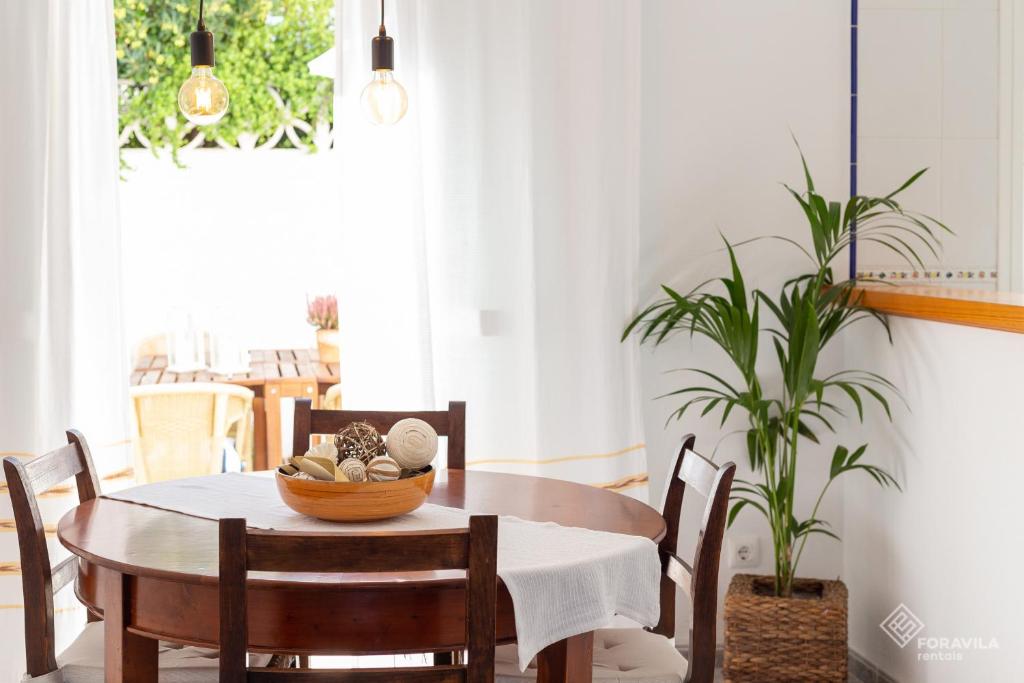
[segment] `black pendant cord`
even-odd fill
[[[214,53],[214,38],[212,33],[207,30],[204,17],[204,0],[199,0],[199,17],[196,31],[190,35],[191,57],[191,63],[193,67],[199,66],[212,67],[215,65]]]
[[[384,0],[381,0],[381,22],[379,28],[379,35],[371,39],[372,71],[390,71],[394,69],[394,41],[392,37],[387,36],[384,21]]]

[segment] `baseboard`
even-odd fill
[[[848,649],[848,670],[850,675],[855,676],[859,683],[898,683],[897,681],[863,656],[852,649]],[[716,648],[716,667],[721,669],[723,665],[724,653],[724,647],[720,645]],[[688,646],[684,645],[676,647],[683,657],[688,659]]]
[[[716,647],[715,665],[717,669],[722,669],[724,657],[724,648],[721,644]],[[689,654],[688,645],[683,645],[675,647],[683,657],[689,661]]]
[[[862,683],[897,683],[896,680],[885,672],[879,667],[851,648],[848,651],[848,665],[850,673],[857,676]]]

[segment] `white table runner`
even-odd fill
[[[647,626],[654,626],[659,618],[660,562],[656,544],[647,538],[529,521],[503,515],[499,520],[497,572],[508,589],[514,604],[520,667],[522,671],[542,648],[568,637],[608,626],[614,615],[621,615]],[[290,510],[281,500],[272,477],[235,473],[155,483],[106,495],[110,498],[211,519],[244,517],[253,528],[301,531],[407,531],[466,527],[471,511],[428,504],[409,514],[388,520],[354,524],[336,523],[310,518]]]

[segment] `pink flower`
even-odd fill
[[[317,328],[322,329],[334,330],[338,329],[338,310],[336,297],[332,295],[325,296],[316,296],[311,302],[307,302],[307,322]]]

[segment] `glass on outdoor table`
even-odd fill
[[[197,327],[192,314],[181,310],[172,312],[172,329],[167,333],[168,371],[178,373],[199,371],[206,368],[206,341],[205,336]]]

